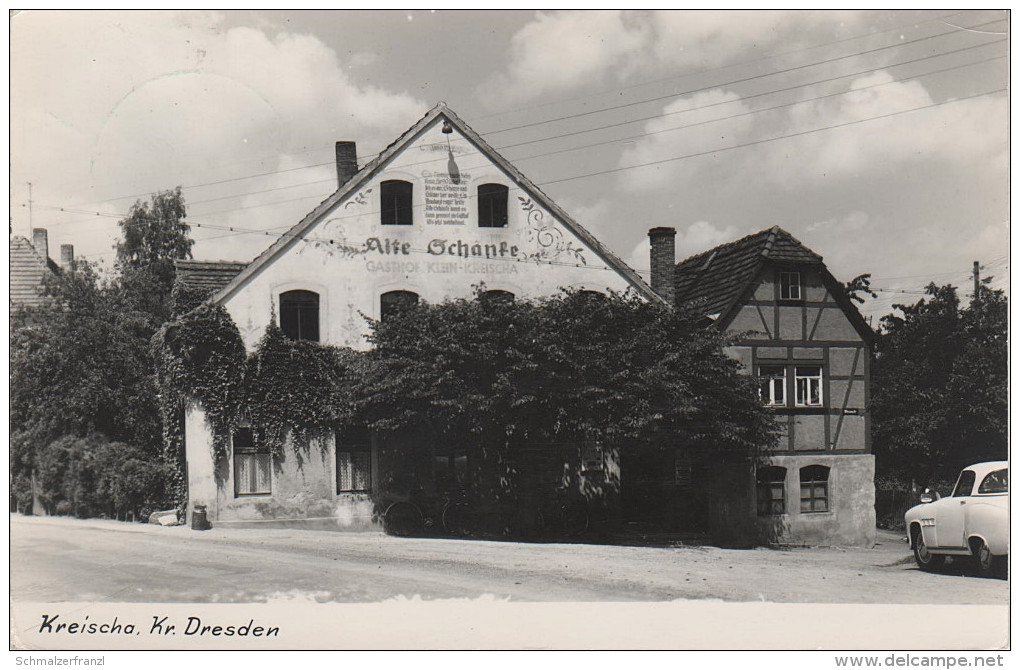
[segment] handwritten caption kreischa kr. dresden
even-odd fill
[[[174,620],[167,616],[154,615],[143,623],[122,621],[116,615],[111,619],[93,620],[88,614],[80,620],[66,618],[61,615],[42,614],[38,630],[40,634],[52,635],[89,636],[109,635],[114,636],[145,636],[234,637],[256,638],[263,637],[279,637],[280,627],[257,623],[253,617],[245,621],[214,621],[195,616]]]

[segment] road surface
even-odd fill
[[[376,602],[398,597],[430,599],[493,597],[515,601],[663,601],[679,599],[719,599],[724,601],[793,603],[1008,604],[1007,581],[973,577],[958,568],[936,575],[916,570],[905,542],[895,533],[880,532],[880,543],[873,549],[822,548],[731,550],[708,547],[644,547],[577,544],[537,544],[470,540],[397,538],[374,532],[354,533],[280,529],[213,529],[202,533],[188,528],[11,515],[11,599],[16,602],[54,602],[63,601],[243,603],[292,599],[325,602]]]

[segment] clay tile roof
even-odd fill
[[[226,286],[229,282],[247,266],[248,262],[183,260],[175,260],[176,276],[176,281],[184,284],[190,288],[207,290],[210,295]]]
[[[812,251],[783,229],[776,226],[717,247],[679,262],[676,267],[677,302],[688,302],[699,301],[701,311],[707,314],[725,313],[740,296],[756,275],[762,264],[768,261],[783,263],[822,264],[822,257]]]
[[[14,236],[9,239],[10,265],[10,292],[9,297],[11,304],[33,307],[43,305],[46,301],[42,294],[43,282],[46,274],[59,272],[59,267],[50,259],[41,257],[31,244],[28,239],[20,236]]]

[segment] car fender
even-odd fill
[[[1004,506],[995,499],[974,503],[969,511],[967,522],[967,534],[968,540],[979,538],[987,545],[993,555],[999,556],[1008,554],[1009,550],[1008,515]]]

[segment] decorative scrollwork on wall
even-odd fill
[[[310,249],[323,252],[322,257],[323,265],[331,258],[349,259],[366,256],[368,249],[363,245],[353,245],[348,243],[343,226],[337,218],[332,218],[323,223],[318,232],[324,235],[330,235],[329,239],[317,238],[302,238],[303,245],[297,250],[299,255]]]
[[[350,199],[344,204],[344,210],[348,209],[353,205],[363,206],[368,203],[367,197],[372,191],[371,187],[360,192]]]
[[[527,255],[528,259],[538,261],[550,261],[566,256],[582,264],[587,264],[584,254],[585,249],[577,246],[572,241],[565,238],[561,229],[552,222],[544,224],[545,214],[530,198],[518,196],[522,209],[526,214],[528,239],[538,245],[538,250]]]

